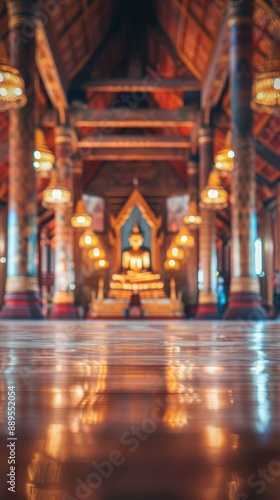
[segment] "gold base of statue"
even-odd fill
[[[180,293],[177,297],[176,291],[175,280],[171,278],[170,285],[170,297],[166,297],[164,289],[154,290],[134,290],[134,292],[139,293],[141,302],[142,318],[182,318],[185,316],[184,311],[184,305],[182,301],[182,296]],[[123,318],[128,317],[128,313],[130,304],[130,299],[133,292],[128,290],[127,289],[127,296],[117,297],[110,296],[115,290],[110,290],[108,298],[104,298],[104,281],[102,278],[99,280],[98,293],[92,293],[92,298],[87,317],[88,319],[103,318]],[[120,294],[120,291],[123,295],[125,290],[116,290],[116,293]]]

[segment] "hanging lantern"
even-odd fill
[[[217,170],[214,169],[210,172],[208,180],[208,184],[205,188],[201,193],[201,199],[204,204],[209,206],[213,206],[220,209],[227,207],[228,203],[228,193],[220,184],[219,174]]]
[[[173,259],[168,259],[164,262],[164,266],[166,270],[172,270],[176,271],[180,269],[180,264],[177,260]]]
[[[90,228],[86,230],[80,238],[79,241],[79,247],[82,248],[89,249],[98,245],[98,238],[95,234],[91,228]]]
[[[225,148],[225,149],[219,151],[217,155],[215,157],[215,166],[218,170],[228,172],[232,171],[234,166],[233,157],[234,159],[235,154],[233,150],[229,148]]]
[[[71,218],[71,223],[72,227],[77,228],[86,228],[90,227],[92,222],[92,218],[86,213],[84,206],[83,200],[81,198],[77,203],[75,212],[73,216]]]
[[[58,180],[57,172],[53,169],[51,173],[51,177],[50,182],[46,189],[43,192],[43,196],[42,205],[46,208],[52,208],[55,206],[69,205],[71,201],[71,191],[61,184]]]
[[[106,269],[109,267],[109,261],[107,259],[103,258],[104,259],[100,259],[95,262],[95,268],[99,270]]]
[[[275,41],[272,46],[271,54],[265,65],[255,80],[252,87],[252,107],[257,111],[262,112],[273,113],[274,109],[279,109],[280,101],[280,41]]]
[[[170,259],[181,260],[184,258],[184,254],[183,250],[176,245],[171,245],[169,249],[167,251],[167,259]]]
[[[7,57],[5,46],[2,40],[0,43],[0,111],[2,112],[11,109],[18,109],[22,107],[26,104],[27,100],[25,93],[25,88],[24,81],[20,74],[18,70],[11,66]]]
[[[105,258],[105,251],[102,249],[98,247],[93,247],[95,248],[91,248],[88,253],[89,258],[96,260],[101,260]]]
[[[193,200],[190,202],[188,214],[184,217],[184,223],[189,226],[193,227],[197,227],[198,226],[202,223],[202,219],[200,215],[198,214],[198,210],[197,203]]]
[[[194,237],[191,234],[188,228],[185,224],[183,224],[179,232],[175,238],[175,243],[179,246],[185,247],[186,248],[190,248],[194,247],[195,243]]]
[[[53,154],[46,144],[44,135],[43,131],[38,127],[35,132],[35,150],[33,153],[33,166],[38,174],[42,177],[47,177],[52,169],[55,161],[55,158]]]

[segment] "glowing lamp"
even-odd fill
[[[100,270],[105,269],[107,269],[109,267],[109,263],[107,259],[103,258],[104,259],[100,259],[95,262],[95,268]]]
[[[201,198],[202,202],[206,205],[211,206],[218,208],[226,208],[228,204],[228,193],[220,184],[219,173],[215,169],[210,172],[208,180],[208,184],[205,189],[201,193]]]
[[[91,228],[90,228],[86,230],[80,238],[79,241],[79,247],[82,248],[89,249],[98,245],[98,239]]]
[[[233,170],[234,163],[233,160],[235,154],[233,150],[227,148],[218,152],[218,153],[215,157],[215,166],[218,170],[223,171],[229,172]]]
[[[182,249],[177,247],[176,245],[171,245],[167,252],[167,259],[169,259],[182,260],[184,257],[184,253]]]
[[[75,212],[71,219],[71,223],[72,227],[77,228],[87,228],[91,226],[92,220],[92,219],[85,211],[83,200],[82,199],[77,202],[77,203]]]
[[[190,248],[194,247],[195,243],[194,237],[191,234],[188,228],[184,223],[181,229],[177,235],[175,239],[175,241],[176,245],[181,246],[186,248]]]
[[[178,261],[174,259],[168,259],[164,262],[164,266],[166,270],[172,270],[176,271],[180,269],[180,265]]]
[[[280,103],[280,42],[276,40],[273,44],[271,53],[263,68],[255,80],[252,87],[252,107],[257,111],[262,112],[273,113],[275,109],[279,107]]]
[[[88,255],[91,259],[98,260],[96,259],[101,260],[105,258],[105,251],[98,247],[94,247],[89,250]]]
[[[7,57],[5,46],[1,40],[0,45],[0,111],[2,112],[11,109],[18,109],[22,107],[26,104],[27,100],[25,93],[25,88],[24,81],[17,69],[11,66]]]
[[[52,169],[55,161],[55,158],[53,154],[46,144],[44,134],[41,129],[37,128],[35,134],[35,150],[33,153],[33,166],[37,173],[42,177],[47,177]]]
[[[65,206],[70,204],[71,200],[71,192],[63,184],[58,181],[57,172],[52,169],[50,182],[46,189],[43,192],[43,196],[42,205],[46,208],[52,208],[55,206]]]
[[[197,227],[198,226],[202,223],[202,219],[200,215],[198,213],[198,209],[197,204],[194,200],[190,202],[189,210],[188,214],[184,217],[184,223],[189,226],[193,227]]]

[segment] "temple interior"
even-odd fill
[[[0,440],[0,499],[39,500],[230,500],[279,499],[280,463],[280,437],[278,396],[280,319],[280,0],[0,0]]]

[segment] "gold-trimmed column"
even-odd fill
[[[83,285],[82,260],[82,250],[79,246],[79,239],[83,234],[85,230],[84,228],[75,228],[73,232],[74,255],[75,269],[75,300],[78,305],[84,305],[83,289]],[[82,198],[83,192],[83,162],[82,158],[74,159],[73,166],[73,177],[74,181],[73,194],[73,206],[74,212],[77,202]]]
[[[10,57],[12,65],[18,69],[24,78],[27,98],[27,103],[23,108],[10,111],[9,130],[9,189],[8,222],[7,276],[5,292],[5,303],[1,313],[1,318],[8,319],[15,319],[42,318],[38,281],[37,244],[37,200],[35,171],[33,167],[33,160],[35,125],[35,29],[36,0],[7,0],[9,24]],[[28,24],[28,37],[23,35]]]
[[[199,293],[198,306],[196,317],[198,319],[214,319],[219,318],[217,304],[217,278],[216,274],[217,270],[216,233],[215,209],[206,207],[201,203],[201,211],[202,223],[199,230],[199,265],[203,275],[203,283],[202,288]],[[199,182],[200,192],[207,185],[208,177],[213,165],[213,128],[205,126],[200,129],[199,136]]]
[[[74,319],[78,317],[75,306],[74,286],[75,282],[74,259],[73,232],[71,224],[71,217],[73,213],[73,201],[71,206],[55,206],[55,247],[54,280],[54,290],[53,305],[50,317],[53,319]],[[56,165],[59,180],[71,191],[73,200],[73,164],[71,159],[73,135],[71,127],[67,125],[58,125],[55,130],[55,143]]]
[[[259,279],[255,273],[255,241],[257,234],[257,224],[255,192],[255,154],[252,139],[252,111],[250,107],[252,79],[253,31],[253,0],[231,0],[229,21],[230,35],[230,72],[233,148],[235,153],[232,177],[231,230],[232,234],[231,278],[229,304],[225,317],[229,319],[262,319],[267,316],[261,305],[261,300]]]
[[[196,312],[198,300],[198,230],[193,230],[192,234],[195,240],[195,245],[193,249],[189,251],[189,256],[187,262],[187,302],[188,316],[194,317]],[[198,156],[191,156],[187,166],[188,184],[188,190],[190,201],[193,200],[198,203]]]

